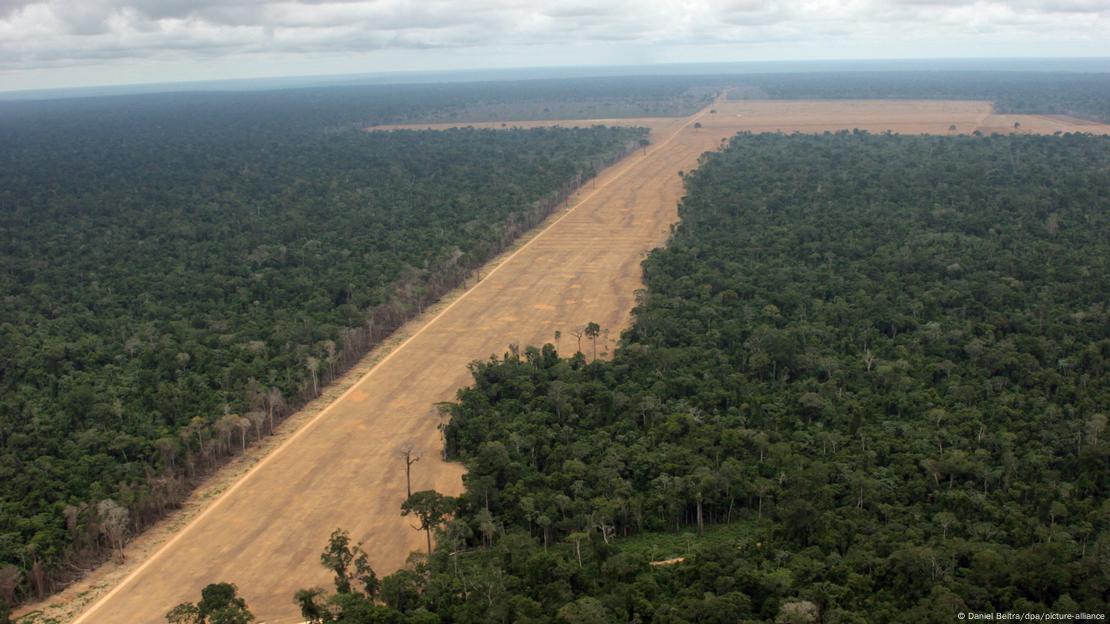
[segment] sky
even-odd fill
[[[1070,57],[1110,57],[1110,0],[493,0],[0,0],[0,91],[48,88],[285,76],[523,67],[838,59]]]

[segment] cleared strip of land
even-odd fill
[[[291,597],[297,588],[331,583],[330,577],[319,564],[319,553],[332,530],[341,526],[364,543],[376,568],[384,573],[402,566],[410,551],[421,549],[424,539],[398,511],[405,494],[404,467],[395,450],[404,443],[413,443],[422,456],[413,473],[413,489],[433,488],[449,494],[461,491],[462,466],[441,462],[436,402],[450,400],[458,388],[469,382],[467,362],[505,352],[510,342],[523,345],[551,341],[555,329],[563,329],[562,347],[572,347],[569,331],[594,320],[615,334],[626,324],[640,280],[640,263],[644,252],[664,242],[681,190],[677,170],[695,161],[705,144],[677,131],[691,119],[670,119],[656,127],[656,144],[618,163],[581,191],[567,211],[468,292],[434,317],[328,408],[264,460],[104,598],[92,604],[78,622],[162,622],[162,615],[177,602],[194,599],[203,585],[216,580],[235,582],[261,622],[300,621]]]
[[[978,131],[984,134],[1001,133],[1051,134],[1057,132],[1082,132],[1096,134],[1110,134],[1110,125],[1061,115],[995,114],[992,103],[981,101],[902,100],[735,100],[717,102],[713,107],[718,112],[701,120],[704,127],[731,133],[742,131],[759,132],[819,132],[858,128],[876,132],[889,131],[906,134],[969,134]],[[374,132],[402,129],[444,129],[461,126],[483,128],[525,128],[545,126],[575,126],[610,125],[654,127],[667,119],[647,118],[643,119],[607,119],[390,125],[368,128]]]
[[[969,102],[838,102],[785,103],[779,102],[719,102],[697,116],[684,119],[621,120],[652,128],[653,145],[615,164],[570,201],[571,209],[557,216],[474,287],[422,321],[414,333],[329,406],[281,444],[110,591],[92,603],[76,623],[159,623],[167,609],[184,600],[195,600],[204,584],[222,580],[236,583],[261,623],[292,623],[300,620],[291,598],[296,589],[313,585],[330,586],[331,580],[319,564],[319,553],[333,528],[343,527],[364,544],[380,574],[403,566],[408,553],[423,547],[423,538],[398,511],[405,494],[403,465],[395,450],[411,442],[423,457],[414,467],[414,490],[433,488],[450,495],[461,491],[462,467],[440,461],[437,402],[450,400],[458,388],[469,382],[467,362],[505,352],[510,343],[525,345],[553,341],[554,330],[563,330],[563,351],[576,347],[568,331],[595,320],[614,337],[627,323],[641,279],[640,263],[645,252],[664,243],[683,189],[677,172],[695,169],[699,156],[739,130],[819,131],[858,128],[873,131],[950,133],[950,125],[982,124],[992,116],[989,104]],[[1020,131],[1029,132],[1040,126],[1022,121]],[[583,125],[587,122],[545,122],[541,125]]]
[[[595,119],[561,120],[533,120],[498,122],[457,122],[422,124],[409,124],[381,125],[365,128],[370,131],[411,130],[443,130],[462,127],[486,129],[511,129],[545,127],[591,127],[599,125],[608,126],[633,127],[664,128],[672,126],[676,120],[675,118],[656,118],[617,118]]]

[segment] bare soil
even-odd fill
[[[611,340],[628,324],[635,290],[642,286],[640,262],[647,252],[665,242],[683,192],[679,172],[695,169],[699,156],[739,131],[819,132],[858,128],[878,132],[950,134],[988,128],[1014,132],[1013,121],[1020,121],[1020,132],[1054,132],[1061,126],[1082,126],[1082,131],[1106,133],[1110,126],[1060,118],[992,115],[990,103],[927,101],[719,101],[693,118],[639,119],[506,123],[504,127],[612,123],[650,127],[653,144],[607,169],[527,239],[483,271],[484,280],[454,294],[400,331],[397,339],[374,352],[322,398],[286,422],[279,435],[222,470],[182,510],[131,544],[126,565],[106,564],[80,583],[37,607],[63,623],[162,623],[164,613],[180,601],[195,600],[204,584],[220,581],[236,583],[260,622],[281,624],[301,621],[291,597],[299,587],[330,586],[331,579],[319,564],[319,553],[332,530],[342,526],[363,543],[380,575],[404,566],[409,553],[423,549],[423,538],[398,511],[405,494],[404,465],[396,450],[412,443],[422,457],[413,467],[413,490],[433,488],[448,495],[461,492],[462,466],[441,461],[440,417],[434,404],[451,399],[470,380],[466,363],[505,352],[508,346],[553,342],[554,330],[562,330],[561,349],[567,353],[576,347],[568,332],[593,320],[608,330]],[[472,126],[503,127],[497,122]],[[608,353],[611,342],[598,347]]]
[[[375,132],[397,130],[441,130],[455,128],[508,129],[523,129],[541,127],[573,127],[577,128],[598,126],[645,127],[653,128],[670,126],[675,122],[676,118],[608,118],[606,119],[536,120],[498,122],[462,122],[415,124],[381,125],[366,128],[367,131]]]
[[[775,132],[817,132],[858,129],[879,132],[889,131],[906,134],[970,134],[979,130],[982,134],[1001,133],[1051,134],[1057,132],[1085,132],[1095,134],[1110,134],[1110,125],[1062,115],[1032,115],[994,114],[992,103],[981,101],[894,100],[737,100],[716,102],[713,106],[718,112],[702,120],[703,127],[726,131]],[[367,130],[382,131],[402,129],[443,129],[456,127],[495,128],[527,128],[545,126],[585,127],[596,125],[643,126],[653,127],[667,120],[663,118],[644,118],[640,119],[608,119],[421,124],[376,126]]]
[[[1077,132],[1103,135],[1110,134],[1110,125],[1088,120],[1064,116],[996,114],[991,114],[982,121],[977,129],[984,134],[999,133],[1045,134]]]

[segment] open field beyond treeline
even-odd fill
[[[562,330],[561,350],[572,351],[576,341],[568,332],[595,320],[614,338],[627,325],[636,289],[641,288],[641,260],[647,251],[664,243],[684,189],[677,172],[696,168],[699,155],[739,131],[818,131],[859,128],[874,132],[937,133],[1007,131],[1048,133],[1077,131],[1110,134],[1110,127],[1066,118],[992,114],[989,103],[933,101],[716,102],[712,108],[685,119],[637,119],[518,123],[509,126],[610,123],[651,127],[653,144],[611,167],[569,201],[570,209],[554,215],[528,242],[506,257],[477,285],[417,321],[411,335],[324,410],[311,418],[143,561],[135,556],[125,580],[85,595],[89,607],[73,622],[157,623],[174,604],[195,599],[207,582],[235,582],[260,622],[289,623],[301,620],[291,598],[298,588],[330,585],[330,576],[319,564],[319,554],[332,530],[341,526],[362,542],[380,576],[401,567],[410,551],[421,549],[424,539],[398,511],[405,494],[403,463],[396,450],[412,443],[422,458],[414,465],[413,490],[432,488],[449,495],[461,492],[462,467],[441,462],[438,402],[452,399],[457,389],[470,382],[467,362],[505,352],[510,342],[522,345],[552,342],[555,330]],[[82,587],[95,587],[96,572]],[[500,127],[500,123],[466,125]]]
[[[702,120],[703,126],[731,134],[737,132],[819,132],[858,128],[876,132],[890,131],[906,134],[969,134],[978,131],[984,134],[1003,133],[1051,134],[1057,132],[1110,133],[1110,125],[1060,115],[995,114],[990,102],[974,101],[908,100],[735,100],[714,103],[717,113]],[[375,126],[371,130],[416,129],[444,129],[463,125],[484,128],[534,127],[556,125],[573,126],[610,125],[655,127],[667,123],[667,119],[650,118],[646,119],[607,119],[426,124]]]

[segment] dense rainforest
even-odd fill
[[[474,386],[461,391],[445,430],[448,454],[467,464],[466,493],[456,499],[419,491],[402,508],[439,537],[431,556],[381,580],[371,573],[347,536],[336,533],[320,561],[336,573],[337,594],[309,588],[295,596],[306,617],[317,622],[731,623],[744,622],[822,623],[953,622],[958,612],[1106,613],[1110,576],[1110,437],[1106,430],[1110,391],[1110,242],[1110,139],[1082,135],[954,137],[841,134],[739,136],[690,175],[672,240],[645,260],[646,287],[613,361],[561,357],[550,344],[473,364]],[[676,541],[688,541],[682,557],[651,563],[656,545]]]
[[[287,108],[288,125],[244,107],[157,98],[126,98],[81,109],[70,103],[0,113],[0,498],[0,603],[40,594],[100,557],[182,500],[197,479],[270,429],[289,409],[317,395],[321,387],[406,320],[472,275],[475,269],[544,217],[583,180],[645,139],[645,130],[606,128],[371,133],[311,126]]]
[[[309,135],[391,123],[671,116],[690,115],[711,102],[723,79],[697,76],[588,78],[433,84],[341,85],[256,91],[244,90],[208,91],[22,101],[0,101],[0,140],[18,139],[20,132],[31,128],[56,136],[96,133],[109,142],[117,142],[140,131],[147,140],[175,140],[187,129],[193,139],[241,137],[245,135]]]

